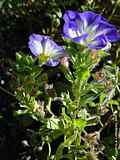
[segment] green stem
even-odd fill
[[[120,2],[120,0],[117,0],[111,14],[108,19],[111,20],[116,10],[118,5]]]
[[[2,87],[0,85],[0,90],[1,90],[5,93],[14,97],[16,96],[10,92]]]
[[[116,159],[118,155],[118,124],[117,113],[119,112],[115,111],[114,113],[115,123],[115,155]]]

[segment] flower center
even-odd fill
[[[44,53],[43,53],[39,55],[39,60],[43,63],[47,62],[49,58],[49,55]]]

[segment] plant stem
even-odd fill
[[[114,113],[115,123],[115,155],[116,159],[118,155],[118,124],[117,113],[119,112],[115,111]]]
[[[4,88],[0,86],[0,90],[1,90],[5,93],[12,96],[13,97],[14,97],[16,96]]]
[[[120,2],[120,0],[117,0],[111,14],[108,19],[111,20],[116,10],[118,5]]]

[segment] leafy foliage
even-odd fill
[[[6,76],[10,75],[9,82],[9,86],[7,89],[1,82],[0,91],[10,96],[15,97],[18,103],[18,107],[15,102],[11,120],[14,120],[14,123],[19,125],[21,134],[18,146],[23,149],[18,149],[16,159],[52,159],[56,160],[67,159],[93,160],[102,159],[101,157],[106,155],[107,158],[113,160],[119,158],[120,146],[119,142],[120,114],[120,101],[119,97],[120,93],[120,79],[119,66],[120,62],[119,53],[120,49],[119,42],[113,45],[111,51],[110,49],[111,54],[103,51],[94,51],[75,43],[69,41],[65,41],[60,34],[63,22],[62,21],[62,16],[66,9],[76,9],[82,11],[88,10],[95,11],[106,16],[119,27],[120,25],[118,22],[119,16],[119,1],[115,1],[109,0],[105,3],[96,0],[90,1],[61,1],[57,0],[47,1],[30,0],[26,1],[16,0],[18,1],[5,0],[0,3],[2,11],[1,15],[5,15],[5,19],[9,19],[10,23],[8,28],[8,25],[1,27],[0,32],[4,35],[8,31],[12,40],[16,46],[9,46],[8,42],[8,50],[4,51],[7,47],[2,48],[1,53],[5,53],[12,47],[16,48],[9,51],[11,52],[20,50],[22,51],[16,53],[16,60],[9,59],[9,67],[4,66],[5,61],[5,57],[1,54],[0,65],[1,69],[0,76],[1,81],[3,77],[2,69]],[[52,36],[55,40],[63,45],[68,55],[69,66],[65,66],[62,62],[56,67],[49,67],[45,65],[41,66],[39,58],[35,58],[28,54],[24,54],[29,52],[27,47],[28,36],[32,31]],[[21,43],[16,44],[16,35],[19,36],[21,30],[26,33]],[[0,114],[0,120],[5,119],[6,118],[4,114]],[[25,19],[27,23],[22,26],[18,22],[22,23]]]

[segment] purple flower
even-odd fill
[[[32,34],[31,36],[30,34],[28,45],[31,51],[34,56],[39,57],[39,58],[43,65],[44,64],[45,64],[49,66],[53,66],[53,67],[58,65],[59,63],[59,58],[64,56],[65,52],[63,48],[64,47],[62,47],[58,45],[48,36],[41,35],[37,34]]]
[[[111,47],[111,42],[115,42],[120,39],[120,36],[117,31],[116,27],[108,22],[105,18],[100,15],[90,11],[86,11],[82,13],[76,11],[72,11],[68,10],[69,11],[66,11],[63,18],[65,22],[64,25],[63,29],[64,37],[70,39],[71,39],[75,42],[77,42],[84,45],[89,47],[89,48],[98,50],[101,49],[107,50],[108,49]]]

